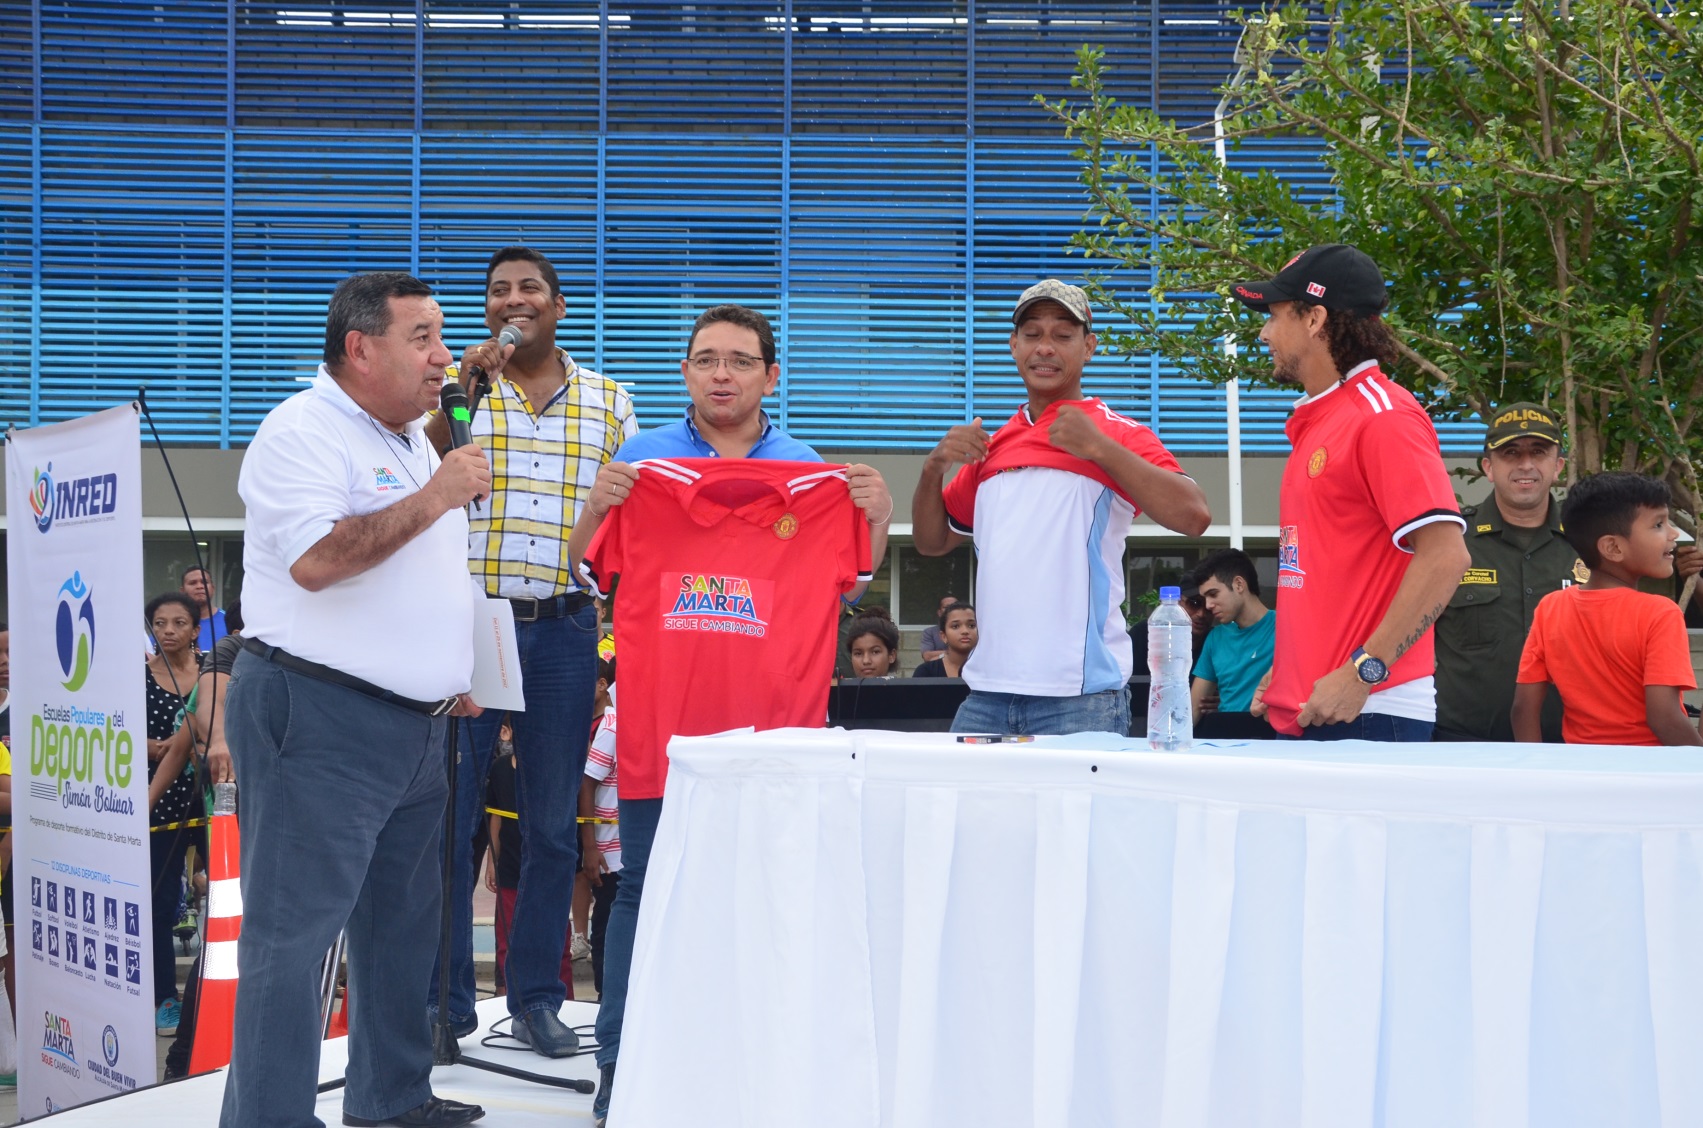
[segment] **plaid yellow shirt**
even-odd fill
[[[616,382],[577,365],[565,351],[558,350],[568,378],[564,386],[535,414],[521,390],[506,378],[498,378],[479,406],[472,425],[473,438],[489,456],[493,476],[491,497],[470,514],[469,569],[493,597],[542,599],[584,589],[570,574],[565,545],[599,469],[611,459],[624,440],[637,433],[638,424],[629,395]]]

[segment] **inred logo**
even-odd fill
[[[1325,285],[1314,282],[1310,282],[1306,284],[1306,292],[1313,297],[1323,297],[1326,291]]]

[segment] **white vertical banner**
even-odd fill
[[[8,580],[11,631],[14,873],[20,1115],[29,1118],[155,1082],[145,699],[139,619],[143,610],[140,430],[135,408],[127,405],[65,423],[9,433],[7,445]]]

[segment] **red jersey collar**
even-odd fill
[[[1102,402],[1093,396],[1076,400],[1058,400],[1048,405],[1039,418],[1043,420],[1054,414],[1061,405],[1079,406],[1085,410],[1102,407]],[[1040,421],[1030,416],[1029,404],[1026,400],[1019,408],[1013,419],[1021,419],[1026,426],[1038,426]]]
[[[844,480],[846,467],[832,464],[797,464],[801,472],[783,485],[736,473],[743,459],[647,459],[634,464],[637,469],[661,474],[685,486],[679,497],[683,508],[695,523],[707,529],[732,514],[756,526],[770,526],[785,515],[797,494],[834,478]],[[763,460],[761,466],[767,471],[782,464]]]
[[[1360,363],[1352,368],[1337,382],[1316,395],[1303,395],[1291,405],[1292,412],[1317,403],[1334,392],[1364,378],[1371,379],[1366,374],[1370,372],[1382,377],[1378,364],[1374,358]]]

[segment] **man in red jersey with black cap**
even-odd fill
[[[1270,721],[1281,735],[1314,739],[1429,740],[1436,716],[1432,628],[1470,563],[1459,507],[1448,479],[1434,426],[1415,399],[1380,370],[1396,358],[1399,346],[1379,314],[1388,302],[1381,274],[1369,257],[1349,245],[1315,246],[1294,257],[1270,281],[1235,284],[1231,292],[1243,303],[1269,317],[1259,336],[1271,355],[1276,378],[1304,389],[1286,428],[1293,446],[1281,485],[1277,631],[1272,672],[1263,699]]]

